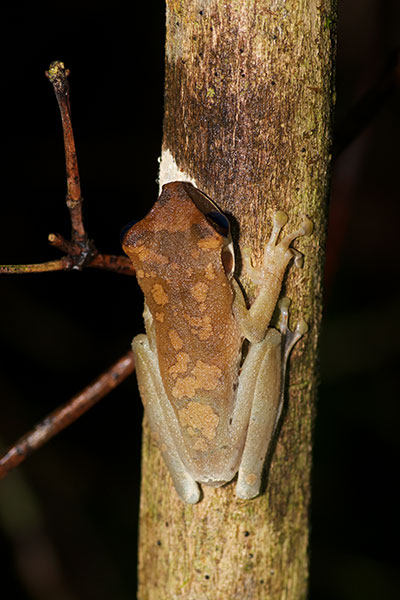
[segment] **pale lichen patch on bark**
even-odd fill
[[[196,187],[196,180],[187,173],[179,169],[169,149],[167,148],[162,150],[162,153],[160,159],[159,180],[159,184],[160,192],[163,185],[170,182],[177,181],[186,181],[191,183]]]

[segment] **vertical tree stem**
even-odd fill
[[[306,597],[308,572],[308,516],[310,496],[311,435],[317,380],[316,355],[322,304],[321,285],[327,206],[332,99],[334,0],[268,0],[247,0],[228,2],[220,0],[167,0],[166,68],[164,133],[159,183],[179,179],[191,180],[234,219],[234,239],[241,247],[251,246],[258,262],[270,231],[272,214],[278,207],[290,214],[289,228],[298,227],[305,213],[314,221],[314,234],[295,243],[305,257],[303,270],[291,266],[282,291],[293,300],[293,323],[302,315],[310,325],[310,331],[293,351],[288,375],[286,408],[263,494],[250,502],[235,499],[233,483],[219,489],[203,487],[204,497],[196,506],[186,506],[178,499],[165,466],[145,427],[143,449],[139,583],[139,600],[269,599],[299,600]],[[243,274],[239,274],[251,301],[255,292]]]

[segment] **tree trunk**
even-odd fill
[[[333,97],[332,89],[335,7],[335,0],[247,0],[227,2],[219,0],[167,0],[165,111],[160,184],[175,180],[189,180],[214,200],[234,221],[233,237],[241,247],[250,246],[259,265],[262,249],[270,233],[272,213],[279,208],[289,213],[289,227],[297,227],[306,213],[315,225],[314,234],[294,244],[305,256],[303,270],[290,266],[282,293],[292,299],[292,324],[302,315],[311,328],[292,353],[287,381],[286,407],[263,493],[252,501],[236,499],[234,482],[218,489],[203,487],[204,498],[196,505],[184,505],[177,496],[158,450],[150,439],[147,424],[144,428],[140,530],[139,600],[194,599],[297,599],[306,597],[308,574],[308,518],[310,495],[311,439],[317,380],[316,355],[322,305],[322,270],[327,208],[330,134]],[[251,302],[255,291],[239,272]]]

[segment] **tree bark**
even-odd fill
[[[287,381],[286,404],[278,438],[262,494],[252,501],[236,500],[234,482],[218,489],[203,487],[204,498],[195,506],[184,505],[177,497],[169,475],[145,423],[144,429],[140,526],[139,600],[204,599],[297,599],[307,597],[310,482],[312,427],[317,380],[316,355],[322,305],[322,275],[328,192],[330,135],[333,98],[333,73],[335,0],[247,0],[227,2],[219,0],[167,0],[167,15],[164,131],[159,184],[174,180],[190,180],[218,204],[233,219],[233,238],[240,247],[251,246],[258,265],[271,228],[271,218],[276,209],[287,211],[290,220],[286,230],[297,228],[306,213],[315,225],[313,236],[300,239],[294,244],[305,256],[303,270],[290,266],[281,294],[292,298],[292,324],[302,315],[311,329],[293,351]],[[251,303],[255,291],[238,268]]]

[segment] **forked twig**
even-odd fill
[[[134,363],[133,354],[130,350],[112,366],[92,383],[66,403],[54,411],[38,424],[29,432],[23,436],[0,457],[0,479],[4,478],[8,472],[17,466],[36,450],[42,446],[53,437],[72,423],[112,390],[116,387],[134,371]]]
[[[66,270],[80,270],[85,267],[93,267],[128,274],[134,274],[134,270],[128,258],[124,256],[116,256],[99,253],[94,244],[89,238],[84,228],[82,210],[82,200],[79,171],[71,118],[68,77],[69,72],[61,61],[54,61],[50,66],[46,74],[53,86],[59,107],[62,121],[66,164],[67,190],[66,203],[69,210],[71,222],[71,241],[66,241],[60,234],[49,234],[49,243],[67,254],[63,259],[35,264],[11,265],[0,265],[0,273],[11,274],[19,274]]]

